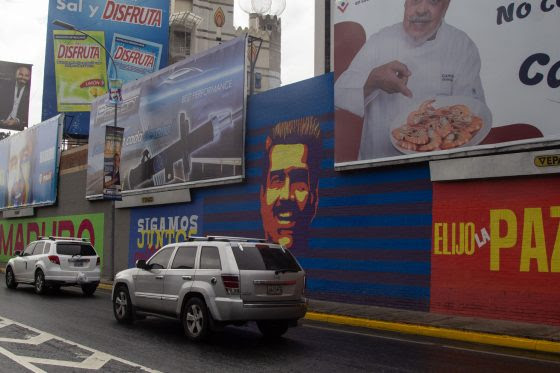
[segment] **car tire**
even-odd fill
[[[41,269],[37,269],[35,273],[35,280],[34,285],[35,293],[41,295],[45,294],[47,290],[47,286],[44,275],[43,271]]]
[[[275,339],[280,337],[285,334],[289,327],[288,322],[283,320],[272,320],[270,321],[258,321],[257,324],[259,330],[265,338]]]
[[[93,295],[94,294],[96,290],[98,285],[96,284],[82,284],[81,287],[83,294],[88,297]]]
[[[193,298],[189,299],[184,307],[181,318],[185,334],[191,341],[201,341],[206,339],[210,335],[209,313],[204,301],[194,296]]]
[[[119,323],[128,324],[132,323],[134,313],[132,304],[130,296],[127,287],[123,285],[118,285],[114,292],[113,299],[113,310],[115,318]]]
[[[13,289],[17,288],[18,284],[15,279],[15,276],[11,267],[7,267],[6,272],[6,284],[7,288],[12,289]]]

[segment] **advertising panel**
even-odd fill
[[[379,0],[375,1],[338,1],[335,10],[335,66],[336,148],[335,166],[352,162],[369,163],[412,158],[423,159],[431,155],[457,153],[468,149],[493,148],[520,143],[534,143],[555,139],[560,135],[558,118],[560,114],[560,45],[556,41],[560,26],[560,13],[556,1],[516,2],[505,0],[440,1]]]
[[[3,150],[0,165],[1,169],[0,174],[2,182],[0,196],[5,197],[0,200],[0,209],[53,204],[56,200],[58,162],[59,158],[59,147],[61,136],[61,118],[57,116],[0,141],[0,150]]]
[[[56,84],[57,110],[61,112],[90,111],[91,103],[96,97],[104,95],[108,90],[107,78],[105,62],[105,51],[91,38],[74,31],[55,30],[53,34],[54,40],[54,53]],[[85,31],[101,43],[104,43],[104,33],[100,31]]]
[[[111,53],[117,67],[118,77],[125,83],[138,79],[147,74],[153,73],[159,70],[162,50],[162,45],[137,38],[130,37],[115,33],[113,37]],[[115,76],[114,71],[114,65],[110,63],[108,76]]]
[[[37,239],[42,236],[76,237],[89,238],[97,253],[101,258],[101,266],[103,263],[104,241],[104,217],[103,213],[93,214],[40,218],[0,220],[0,261],[7,262],[9,258],[15,255],[15,251],[22,250],[32,241]]]
[[[107,126],[105,136],[104,165],[103,195],[105,199],[121,200],[122,198],[121,194],[122,188],[120,178],[120,156],[122,148],[123,137],[124,129],[120,127]]]
[[[143,208],[131,209],[130,224],[129,254],[128,267],[134,267],[137,260],[142,259],[146,260],[162,247],[170,243],[181,242],[186,241],[187,237],[192,236],[196,236],[203,231],[202,222],[203,207],[201,202],[161,207]]]
[[[393,168],[385,168],[365,173],[340,173],[333,170],[334,144],[333,74],[324,75],[248,97],[246,151],[246,180],[242,183],[189,190],[193,202],[158,208],[131,209],[129,265],[133,266],[136,259],[145,259],[169,240],[184,239],[183,231],[191,235],[217,235],[264,238],[283,245],[295,255],[307,273],[306,296],[314,299],[428,311],[430,304],[430,274],[432,207],[432,186],[429,169],[425,163]]]
[[[71,0],[49,0],[49,11],[47,28],[42,113],[43,120],[51,117],[61,112],[57,100],[57,81],[55,77],[55,57],[54,34],[63,29],[59,26],[53,25],[53,21],[58,20],[69,24],[80,30],[89,34],[91,30],[103,34],[103,44],[107,51],[113,51],[113,42],[116,34],[123,39],[145,44],[148,50],[161,48],[159,62],[154,60],[154,68],[167,66],[169,21],[169,1],[150,0]],[[67,117],[65,132],[75,136],[87,137],[89,130],[90,115],[89,106],[95,97],[82,97],[90,100],[84,106]],[[118,69],[118,78],[124,77],[132,78],[130,64],[119,63]],[[126,47],[128,53],[122,53],[124,61],[133,63],[136,59],[135,49]],[[108,55],[104,61],[105,71],[110,68],[111,62]],[[139,68],[135,70],[136,74],[147,73],[141,63]],[[107,91],[107,85],[105,84],[103,93]],[[109,75],[108,78],[117,78],[117,76]],[[118,50],[117,44],[114,51]]]
[[[557,191],[560,187],[560,177],[556,176],[445,183],[434,183],[431,307],[432,312],[505,319],[530,322],[560,325],[560,293],[556,285],[560,280],[560,198]]]
[[[30,93],[31,75],[32,65],[0,61],[0,129],[14,130],[20,131],[28,127],[28,117]]]
[[[240,37],[189,59],[182,61],[156,73],[122,86],[122,103],[118,109],[118,126],[125,128],[121,154],[121,182],[123,193],[151,188],[165,188],[180,184],[195,184],[202,181],[230,179],[239,180],[243,177],[245,87],[245,59],[246,37]],[[102,193],[103,164],[105,137],[105,127],[114,125],[114,107],[104,95],[93,103],[88,152],[88,164],[86,198],[98,198]]]

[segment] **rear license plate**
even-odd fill
[[[280,285],[268,285],[267,288],[267,294],[270,295],[282,295],[283,291],[282,286]]]
[[[84,263],[85,262],[80,261],[76,261],[75,263],[74,261],[74,266],[77,267],[83,267]]]

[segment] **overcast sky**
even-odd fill
[[[5,61],[33,64],[29,124],[39,123],[41,115],[42,90],[47,17],[49,0],[0,0],[0,60]],[[286,0],[287,6],[282,18],[282,81],[284,85],[312,77],[314,65],[313,57],[314,23],[314,1],[308,0]],[[234,25],[243,27],[247,25],[247,16],[241,15],[242,11],[236,5]]]

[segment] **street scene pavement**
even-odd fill
[[[84,297],[78,288],[63,288],[60,292],[38,297],[31,286],[20,285],[16,290],[7,290],[3,277],[0,283],[0,366],[1,372],[121,372],[268,371],[318,371],[325,372],[344,371],[351,372],[402,371],[411,372],[434,371],[479,371],[506,372],[513,370],[521,372],[552,372],[560,370],[560,356],[556,355],[434,338],[307,320],[299,327],[292,329],[279,341],[265,341],[253,325],[245,327],[228,327],[212,336],[208,342],[196,344],[186,339],[178,321],[148,317],[130,326],[122,326],[113,319],[109,290],[101,288],[91,297]]]

